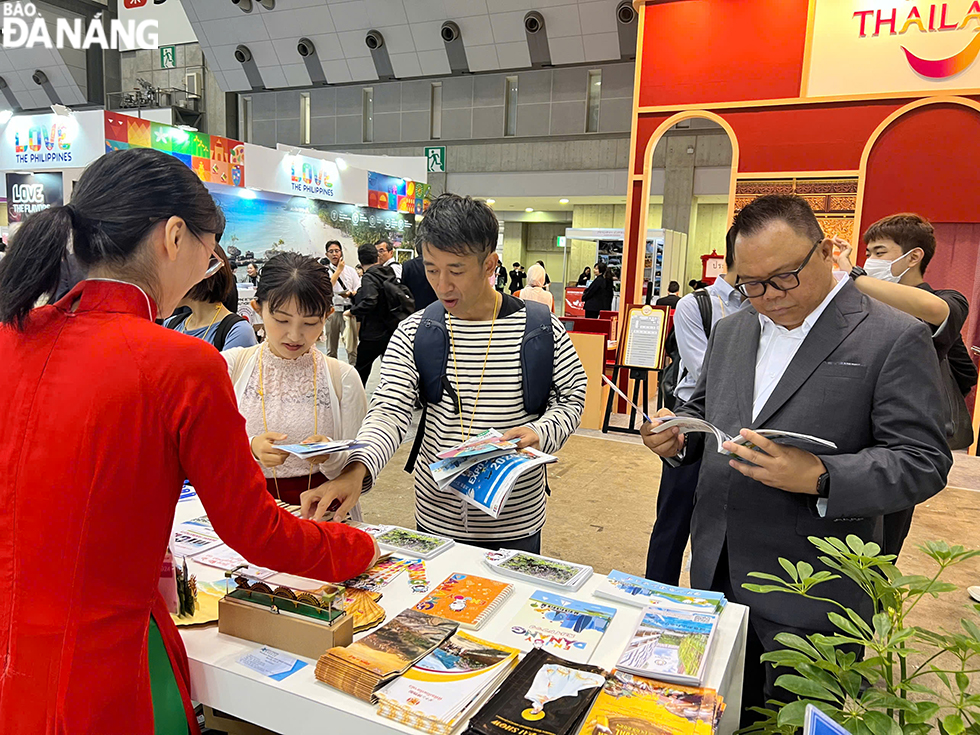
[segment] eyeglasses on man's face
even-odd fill
[[[786,292],[797,288],[800,284],[799,274],[806,266],[819,245],[824,241],[822,239],[815,242],[800,266],[792,271],[774,275],[766,279],[747,281],[737,283],[736,288],[742,295],[748,298],[756,298],[761,297],[765,294],[767,287],[771,287],[778,291]]]

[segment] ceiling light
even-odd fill
[[[9,122],[13,115],[12,110],[7,109],[0,111],[0,125],[5,124]]]
[[[255,190],[251,188],[240,188],[238,191],[239,196],[244,199],[249,199],[249,200],[257,198],[257,194]]]
[[[530,213],[534,211],[534,209],[530,207],[526,207],[528,208],[525,208],[525,212]]]
[[[56,115],[61,116],[68,116],[72,114],[72,111],[66,106],[62,104],[52,104],[51,108]]]
[[[491,205],[495,203],[495,199],[489,198],[491,199],[487,199],[486,202],[489,205]]]
[[[338,157],[335,162],[339,170],[343,171],[347,170],[348,166],[347,162],[342,158]]]
[[[193,126],[181,124],[176,126],[177,128],[186,132],[198,132],[198,128]]]
[[[569,199],[565,198],[561,198],[559,201],[560,204],[567,204],[569,203]]]

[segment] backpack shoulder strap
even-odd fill
[[[215,334],[214,345],[219,351],[223,350],[228,335],[233,327],[240,321],[246,321],[240,315],[233,313],[227,316],[220,322]]]
[[[179,314],[172,319],[169,324],[165,324],[164,326],[169,329],[175,330],[189,317],[192,312],[188,310],[188,311]]]
[[[522,382],[524,408],[528,413],[541,415],[546,408],[553,383],[553,377],[555,346],[551,310],[545,305],[538,302],[525,302],[526,314],[525,330],[521,348]]]
[[[696,289],[693,293],[698,303],[702,324],[706,338],[710,337],[712,322],[712,307],[710,294],[704,289]]]

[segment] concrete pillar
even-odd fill
[[[690,226],[694,186],[696,136],[670,136],[666,139],[666,157],[662,228],[684,233],[688,233]]]

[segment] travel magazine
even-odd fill
[[[465,632],[458,632],[402,675],[378,691],[379,714],[433,735],[448,735],[492,694],[517,663],[519,651],[477,638]]]
[[[758,449],[755,445],[740,435],[733,437],[705,420],[685,417],[674,417],[670,418],[658,419],[659,423],[652,429],[652,433],[660,433],[676,427],[680,434],[693,433],[705,433],[713,435],[716,440],[716,450],[723,454],[732,454],[722,447],[723,442],[730,441],[737,445],[745,445],[752,449]],[[755,432],[777,443],[789,444],[794,446],[801,444],[804,449],[808,444],[811,448],[838,449],[834,442],[813,436],[794,432],[771,429],[756,429]]]
[[[519,477],[531,469],[555,462],[557,458],[532,449],[518,449],[516,443],[504,440],[501,433],[491,429],[455,447],[437,454],[438,460],[429,466],[437,485],[444,490],[452,489],[460,493],[466,501],[496,518],[509,496]]]
[[[501,642],[528,651],[540,648],[574,662],[587,663],[616,613],[616,609],[584,602],[557,594],[536,590],[512,621],[509,628],[499,636]]]
[[[702,683],[705,669],[718,620],[717,614],[665,609],[651,606],[645,609],[617,665],[618,669],[634,675],[687,685],[698,686]]]
[[[534,584],[546,584],[562,590],[575,592],[594,574],[591,566],[572,563],[522,551],[501,549],[497,551],[488,551],[484,556],[484,563],[499,574]]]
[[[578,735],[710,735],[715,732],[725,708],[723,699],[712,689],[693,688],[637,677],[622,671],[613,671],[584,720]]]
[[[618,571],[613,569],[606,578],[601,581],[593,593],[596,597],[642,607],[653,606],[697,612],[720,613],[727,601],[722,593],[684,588],[663,584]]]
[[[470,720],[464,735],[570,735],[578,730],[576,726],[605,683],[606,675],[601,668],[584,664],[573,663],[540,649],[534,649],[528,653],[495,694]]]

